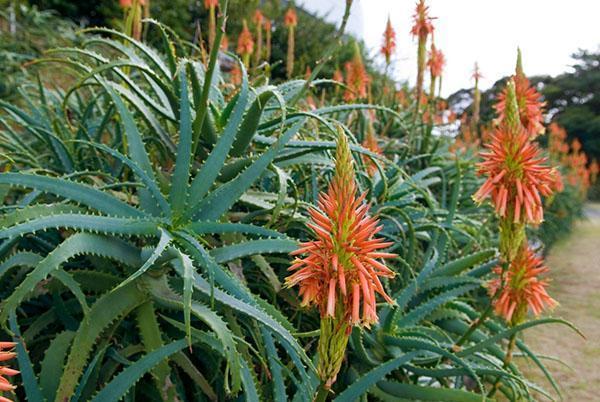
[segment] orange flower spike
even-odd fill
[[[297,25],[297,15],[295,9],[290,7],[291,8],[288,8],[284,16],[284,25],[289,28],[295,28]]]
[[[294,68],[295,40],[295,29],[297,25],[297,15],[295,9],[291,7],[287,9],[287,10],[284,16],[284,24],[288,29],[288,44],[287,48],[286,69],[286,73],[288,79],[292,77]]]
[[[376,136],[375,137],[372,121],[369,122],[365,137],[362,143],[363,147],[376,154],[381,155],[382,151],[378,144]],[[375,163],[369,155],[363,155],[363,163],[366,165],[369,175],[374,176],[378,171],[377,165]]]
[[[413,16],[414,25],[411,29],[411,34],[418,38],[417,77],[416,91],[417,95],[417,108],[421,103],[421,99],[423,95],[423,89],[424,75],[426,63],[426,44],[428,35],[432,34],[434,30],[432,19],[428,14],[429,7],[425,5],[425,0],[419,0],[416,6],[415,14]]]
[[[549,282],[539,279],[540,275],[548,272],[548,268],[544,265],[542,258],[538,256],[524,244],[519,251],[516,258],[511,262],[504,275],[500,266],[496,267],[493,271],[497,276],[488,283],[488,291],[491,296],[499,292],[493,303],[496,314],[501,316],[513,326],[523,322],[529,309],[537,317],[546,307],[552,308],[559,304],[547,294],[546,288]]]
[[[438,50],[432,42],[428,63],[427,64],[430,69],[431,75],[436,78],[442,76],[443,68],[445,64],[445,58],[441,50]]]
[[[249,59],[254,49],[254,43],[251,32],[249,30],[246,21],[247,20],[243,20],[243,27],[241,32],[238,38],[237,47],[237,52],[242,58],[242,59],[247,68],[249,64]]]
[[[344,93],[344,100],[347,102],[351,102],[358,99],[363,99],[367,97],[368,93],[368,84],[370,79],[364,66],[358,44],[355,43],[355,53],[352,61],[346,62],[345,67],[346,76],[345,81],[347,87]]]
[[[520,118],[521,122],[531,137],[534,138],[544,131],[543,120],[543,109],[544,103],[540,101],[541,96],[537,90],[531,86],[529,81],[523,72],[521,52],[518,48],[516,71],[514,78],[516,95]],[[506,101],[506,89],[498,95],[498,103],[494,106],[499,116],[498,118],[501,122],[505,115]]]
[[[297,256],[289,270],[294,272],[286,278],[286,287],[298,285],[303,306],[313,305],[319,308],[321,319],[321,331],[318,349],[319,353],[318,374],[327,388],[334,383],[342,363],[348,338],[353,325],[368,326],[378,321],[376,310],[376,293],[381,295],[387,302],[393,303],[380,281],[380,277],[392,278],[395,273],[378,260],[397,257],[397,255],[381,251],[392,244],[374,236],[382,228],[377,219],[368,215],[368,205],[364,203],[365,194],[358,195],[355,180],[354,163],[345,134],[340,130],[338,137],[335,160],[335,173],[326,193],[321,193],[317,203],[318,209],[314,208],[309,211],[312,220],[308,225],[314,232],[316,240],[303,243],[291,254]]]
[[[540,156],[540,151],[536,145],[530,141],[530,135],[521,127],[515,96],[514,82],[512,79],[507,86],[507,106],[506,115],[501,125],[495,132],[489,144],[485,145],[488,151],[480,153],[484,161],[477,165],[479,174],[487,176],[486,181],[473,197],[476,202],[481,203],[486,197],[491,197],[500,218],[506,218],[516,223],[528,223],[539,224],[543,219],[543,208],[540,195],[547,196],[552,194],[556,180],[552,169],[544,164],[546,159]]]
[[[436,48],[436,47],[432,40],[431,49],[429,55],[429,59],[427,65],[430,70],[430,91],[429,96],[433,102],[435,98],[435,89],[436,79],[439,78],[441,83],[441,77],[444,65],[445,65],[445,58],[442,52]]]
[[[395,50],[396,46],[396,35],[391,23],[389,15],[388,18],[385,31],[384,32],[383,44],[381,48],[381,52],[384,56],[386,60],[386,64],[390,64],[392,54]]]

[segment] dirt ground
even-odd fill
[[[589,204],[586,209],[586,219],[578,224],[571,235],[559,243],[551,250],[546,262],[550,268],[552,281],[548,293],[560,303],[551,315],[563,318],[571,322],[583,332],[587,339],[584,340],[567,327],[554,324],[537,327],[525,332],[524,339],[537,354],[558,357],[571,368],[552,361],[546,361],[546,365],[553,374],[563,393],[564,401],[600,401],[600,204]],[[530,377],[550,392],[551,387],[537,367],[524,363],[521,367],[528,372]],[[538,400],[546,400],[541,395]]]

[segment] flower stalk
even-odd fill
[[[295,258],[289,270],[294,272],[286,278],[286,287],[298,285],[303,307],[313,305],[319,309],[321,318],[320,335],[318,347],[319,361],[317,370],[324,389],[329,390],[336,379],[342,365],[349,336],[353,326],[369,327],[378,321],[376,309],[376,292],[390,304],[394,301],[387,295],[380,278],[393,278],[395,274],[379,260],[396,257],[397,255],[381,251],[393,244],[375,236],[382,228],[377,219],[368,215],[369,206],[363,202],[366,194],[358,195],[355,179],[354,163],[345,134],[340,130],[336,146],[335,173],[326,193],[321,193],[316,207],[310,210],[311,221],[308,225],[314,232],[316,240],[301,243],[299,249],[291,253]]]
[[[286,12],[284,18],[284,24],[288,29],[287,59],[286,60],[286,70],[287,78],[290,79],[293,75],[294,68],[295,40],[295,29],[297,25],[297,15],[295,9],[291,6]]]

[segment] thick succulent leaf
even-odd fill
[[[251,240],[231,245],[221,247],[213,249],[210,253],[217,263],[225,263],[240,258],[257,254],[280,253],[289,253],[297,249],[298,245],[296,241],[289,239],[260,239],[256,240]]]
[[[404,400],[430,401],[441,402],[445,401],[450,402],[478,402],[493,401],[484,396],[474,393],[457,389],[446,388],[409,384],[392,381],[383,381],[377,384],[378,388],[392,398],[401,398]]]
[[[230,150],[241,123],[248,100],[248,85],[247,76],[242,65],[242,85],[239,94],[236,98],[232,113],[216,145],[194,178],[192,182],[189,194],[189,202],[195,202],[205,197],[218,175]]]
[[[360,396],[366,393],[370,387],[385,377],[389,373],[402,365],[407,363],[419,353],[416,352],[410,352],[398,357],[390,360],[378,366],[362,376],[354,382],[334,399],[334,402],[351,402],[355,400]]]
[[[58,389],[55,400],[57,402],[61,402],[73,395],[81,377],[89,356],[92,352],[98,338],[107,327],[125,316],[148,300],[147,294],[140,290],[135,282],[103,296],[94,303],[89,314],[84,317],[77,331],[71,347],[71,351],[78,351],[69,355]]]
[[[100,216],[94,215],[62,213],[31,220],[8,228],[3,228],[0,232],[0,238],[11,238],[39,231],[51,229],[66,228],[99,233],[129,235],[148,236],[157,236],[160,232],[159,225],[163,223],[162,221],[146,219],[124,218]]]
[[[144,216],[142,212],[131,206],[104,192],[87,185],[63,179],[31,174],[19,173],[2,173],[0,176],[0,184],[8,184],[14,186],[29,188],[53,194],[80,203],[109,215],[115,216],[132,217],[139,217]]]
[[[128,265],[136,265],[139,261],[139,257],[131,247],[118,240],[90,234],[75,234],[66,240],[46,257],[35,267],[12,293],[9,297],[2,302],[2,309],[0,312],[0,322],[5,322],[9,312],[17,308],[20,303],[24,300],[40,281],[44,280],[47,276],[60,267],[63,263],[76,256],[86,254],[94,255],[113,259]]]
[[[300,129],[304,123],[304,119],[297,123],[285,131],[275,143],[270,147],[250,166],[245,170],[235,179],[221,186],[210,194],[199,203],[189,210],[195,220],[216,220],[231,207],[248,188],[259,178],[270,163],[274,160],[278,153],[285,145]]]
[[[125,369],[99,392],[92,400],[95,402],[118,402],[138,380],[145,374],[166,358],[186,347],[186,342],[184,338],[161,347],[146,355]]]
[[[172,205],[174,214],[177,216],[181,215],[182,211],[186,205],[188,193],[188,184],[192,159],[192,125],[190,105],[188,94],[187,80],[185,74],[185,69],[182,65],[180,69],[179,79],[181,83],[180,98],[181,99],[179,113],[180,118],[179,137],[179,142],[177,148],[175,167],[171,176],[170,203]]]

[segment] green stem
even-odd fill
[[[325,402],[330,392],[330,390],[326,388],[324,382],[321,382],[317,391],[317,393],[313,402]]]
[[[484,323],[493,310],[493,304],[496,298],[499,296],[500,290],[504,285],[504,274],[508,268],[508,264],[503,262],[502,271],[502,285],[494,294],[490,299],[488,305],[486,309],[478,319],[472,323],[468,329],[459,340],[455,343],[454,348],[461,346],[464,342],[468,340],[470,336],[480,325]]]
[[[511,362],[514,349],[516,344],[516,340],[517,332],[516,332],[511,335],[503,365],[503,369],[505,369],[509,366]],[[493,387],[488,394],[489,398],[493,397],[496,392],[500,387],[501,377],[497,377],[496,381]]]

